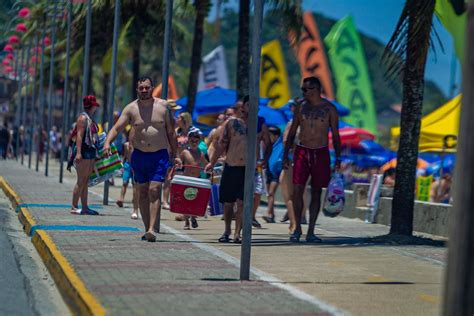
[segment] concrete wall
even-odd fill
[[[414,218],[414,231],[418,232],[431,234],[446,237],[448,237],[448,228],[449,216],[452,206],[447,204],[432,203],[415,201]],[[352,191],[348,190],[345,191],[346,197],[346,201],[344,211],[339,215],[348,218],[358,218],[362,220],[366,220],[367,210],[363,208],[366,206],[369,184],[355,184]],[[377,215],[375,219],[376,223],[389,226],[391,219],[391,211],[393,188],[382,187],[381,196]],[[280,191],[277,189],[276,198],[276,205],[280,206],[284,206]],[[266,197],[262,196],[262,202],[266,202]]]
[[[449,216],[452,205],[444,204],[415,201],[414,210],[414,231],[446,237],[448,237],[448,228]],[[352,218],[366,219],[367,210],[363,208],[367,203],[368,184],[358,184],[354,186],[354,191],[346,191],[346,206],[344,211],[340,216]],[[384,187],[383,186],[378,211],[375,220],[376,224],[390,225],[391,218],[392,196],[393,189]]]

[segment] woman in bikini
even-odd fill
[[[98,213],[88,207],[88,179],[93,170],[98,151],[98,125],[93,121],[92,117],[99,105],[96,100],[95,96],[90,95],[83,98],[83,103],[84,111],[78,116],[75,127],[71,135],[71,148],[72,150],[68,165],[68,171],[73,164],[77,172],[77,182],[74,188],[72,202],[71,213],[78,215],[98,215]],[[79,197],[81,200],[81,209],[78,205]]]

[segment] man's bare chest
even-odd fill
[[[140,111],[135,113],[132,117],[132,125],[137,129],[146,129],[150,127],[157,129],[163,129],[165,126],[165,120],[164,113],[161,113],[161,111],[153,110],[155,111]]]

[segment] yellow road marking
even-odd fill
[[[54,279],[72,313],[78,315],[97,315],[99,316],[106,315],[105,309],[86,287],[67,260],[60,252],[52,240],[44,230],[37,230],[32,239],[34,245]],[[16,209],[18,205],[22,204],[20,197],[18,195],[4,178],[0,175],[0,187],[11,201],[14,208]],[[25,231],[29,236],[32,228],[36,223],[26,207],[21,207],[17,217],[24,226]]]

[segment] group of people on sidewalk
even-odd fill
[[[134,182],[134,211],[131,218],[138,218],[138,208],[146,230],[141,239],[152,242],[156,241],[157,223],[162,206],[168,208],[169,185],[173,172],[177,169],[184,169],[184,175],[195,177],[205,177],[219,163],[224,165],[219,188],[219,201],[223,203],[225,228],[219,242],[241,242],[247,139],[247,124],[249,109],[249,96],[245,97],[218,117],[219,126],[211,132],[204,143],[201,131],[193,126],[191,114],[182,112],[175,121],[176,103],[152,97],[153,83],[150,77],[142,77],[137,82],[137,99],[126,106],[114,125],[109,131],[102,149],[105,155],[111,155],[111,144],[119,134],[126,130],[127,141],[124,145],[124,187],[117,203],[122,207],[126,184],[131,177]],[[299,243],[302,233],[301,222],[304,205],[303,198],[308,181],[311,177],[311,201],[309,205],[310,214],[306,242],[321,242],[313,231],[320,209],[322,189],[328,186],[331,174],[328,134],[331,129],[336,158],[335,169],[340,167],[341,146],[338,129],[338,114],[335,106],[321,97],[321,84],[316,77],[304,78],[301,89],[303,97],[297,98],[292,106],[294,117],[287,127],[282,137],[279,127],[266,126],[264,118],[258,118],[257,138],[253,226],[261,226],[255,216],[262,195],[268,190],[269,213],[262,218],[268,223],[275,223],[275,217],[273,208],[275,191],[281,182],[290,222],[290,241]],[[97,215],[96,211],[89,209],[87,202],[87,181],[98,153],[97,125],[92,118],[98,104],[93,96],[88,96],[83,99],[84,111],[79,116],[71,136],[72,152],[70,163],[75,165],[78,177],[73,196],[71,212],[75,214]],[[184,217],[186,229],[198,226],[196,218]],[[234,218],[236,223],[233,235],[231,226]],[[263,169],[266,176],[266,184],[264,180]],[[77,204],[81,198],[81,207]]]

